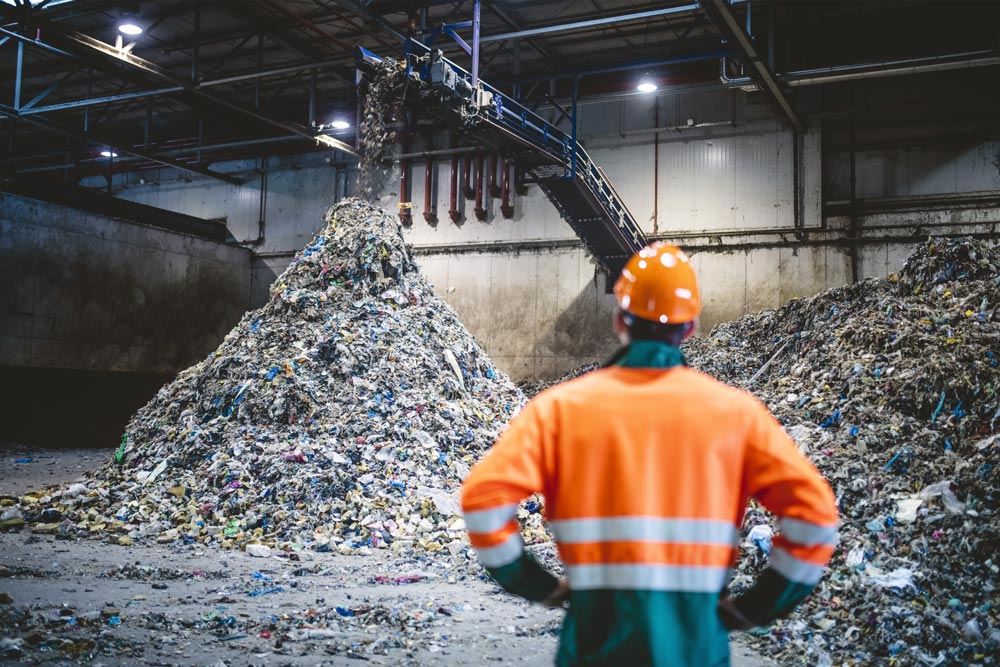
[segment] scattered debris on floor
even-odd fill
[[[126,550],[91,540],[60,541],[53,537],[36,538],[31,550],[12,550],[20,536],[0,535],[0,554],[13,565],[37,559],[36,551],[58,553],[60,559],[42,579],[22,572],[20,566],[0,570],[0,589],[11,592],[14,604],[0,605],[0,663],[10,660],[22,665],[60,664],[198,666],[347,664],[345,658],[386,665],[477,664],[492,662],[549,663],[561,614],[497,592],[496,587],[479,580],[452,558],[433,554],[399,556],[384,550],[364,557],[303,551],[301,562],[281,558],[276,554],[263,561],[243,553],[178,545],[138,544]],[[136,565],[122,565],[123,556]],[[532,638],[518,645],[516,637]]]
[[[930,240],[919,247],[898,274],[886,279],[871,279],[721,325],[704,338],[692,340],[684,349],[689,363],[732,384],[748,388],[767,404],[836,490],[842,514],[841,542],[828,574],[812,597],[793,617],[761,633],[758,641],[784,664],[853,665],[995,665],[1000,654],[1000,475],[997,471],[1000,442],[1000,250],[983,242],[963,238]],[[747,585],[769,547],[763,512],[753,509],[745,525],[743,570],[735,577],[736,588]]]
[[[115,457],[85,482],[0,500],[0,522],[27,522],[35,534],[99,535],[124,545],[140,540],[206,543],[291,553],[302,547],[345,552],[373,548],[443,550],[456,554],[467,549],[456,493],[462,479],[525,401],[522,393],[491,361],[443,300],[436,296],[411,259],[394,216],[357,199],[346,199],[329,210],[328,224],[276,280],[269,304],[246,315],[211,356],[181,373],[132,418]]]

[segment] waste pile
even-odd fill
[[[462,480],[524,403],[523,394],[490,360],[448,305],[435,294],[410,257],[395,217],[363,201],[347,198],[327,212],[328,226],[298,255],[273,286],[270,301],[261,309],[247,313],[215,352],[168,384],[130,420],[116,456],[84,482],[4,500],[0,520],[29,524],[34,532],[62,535],[98,534],[125,545],[135,540],[210,543],[243,548],[257,556],[301,547],[342,551],[375,548],[463,551],[467,546],[456,493]]]
[[[684,349],[689,363],[734,385],[746,387],[764,401],[833,486],[842,514],[841,541],[828,574],[806,604],[790,618],[767,629],[757,639],[784,665],[996,665],[1000,654],[1000,453],[1000,359],[1000,248],[968,238],[930,240],[918,247],[899,273],[884,279],[870,279],[716,327],[708,336],[690,341]],[[764,566],[773,531],[760,509],[751,509],[745,528],[745,554],[734,584],[738,591]]]
[[[553,386],[579,377],[599,367],[597,362],[582,365],[571,370],[565,374],[554,380],[527,380],[519,383],[519,386],[526,397],[532,398],[543,391]]]

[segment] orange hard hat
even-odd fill
[[[614,291],[619,307],[624,311],[644,319],[665,324],[685,323],[695,320],[701,312],[701,301],[695,273],[688,257],[679,247],[660,242],[656,242],[642,249],[627,262],[615,284]]]

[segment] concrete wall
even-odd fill
[[[247,250],[46,203],[6,195],[0,197],[0,349],[0,366],[147,373],[172,373],[198,360],[215,347],[250,304],[250,254]]]
[[[808,130],[798,138],[761,98],[709,84],[586,102],[580,106],[580,136],[592,158],[603,167],[648,235],[673,241],[692,252],[706,300],[702,328],[868,276],[883,276],[899,267],[913,242],[934,233],[992,233],[1000,217],[997,144],[989,139],[909,143],[904,135],[894,137],[895,145],[855,146],[856,194],[853,217],[845,212],[851,151],[843,148],[844,124],[829,123],[816,99],[847,99],[846,91],[834,89],[800,93]],[[436,225],[423,221],[423,163],[410,164],[413,225],[405,232],[428,276],[498,362],[515,377],[551,376],[607,353],[614,345],[607,327],[613,305],[604,280],[573,234],[536,186],[514,201],[514,218],[503,219],[498,203],[486,197],[487,219],[476,221],[471,202],[460,201],[464,219],[457,225],[448,220],[449,159],[434,163]],[[350,191],[356,174],[340,154],[312,154],[215,166],[240,172],[252,180],[240,187],[201,180],[179,180],[175,172],[144,172],[141,186],[135,173],[116,180],[119,196],[207,218],[225,218],[234,237],[256,239],[263,219],[264,241],[254,248],[253,299],[257,305],[267,298],[267,286],[322,224],[322,214],[332,201]],[[879,80],[859,94],[868,105],[903,95],[893,88],[917,88],[950,95],[948,86],[931,86],[925,77],[889,84]],[[395,209],[396,192],[383,203]],[[867,135],[889,132],[872,126]]]

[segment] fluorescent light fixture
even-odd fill
[[[118,25],[118,30],[123,34],[129,36],[136,36],[142,34],[143,28],[139,25],[131,17],[124,17]]]
[[[351,127],[350,123],[346,121],[341,119],[337,119],[331,123],[331,127],[337,130],[343,130],[347,129]]]
[[[118,154],[112,151],[108,150],[103,150],[105,151],[101,151],[100,155],[103,157],[109,158],[118,157]]]
[[[645,93],[650,93],[656,91],[658,88],[657,84],[650,80],[646,79],[639,82],[637,86],[637,91]]]

